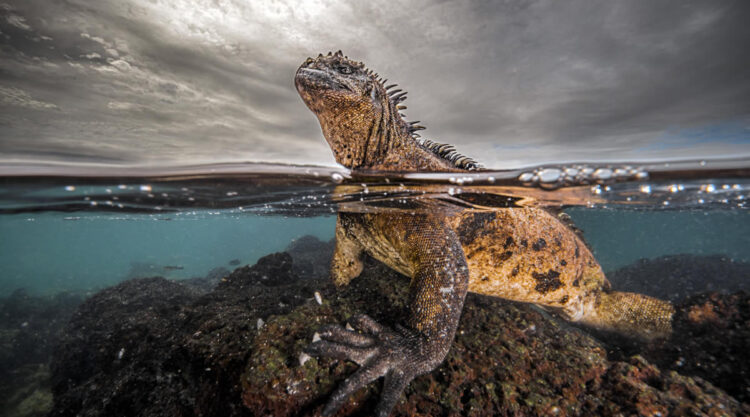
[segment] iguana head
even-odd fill
[[[324,135],[335,156],[337,162],[351,169],[418,170],[441,170],[474,169],[478,165],[472,160],[456,153],[450,145],[437,144],[430,141],[416,142],[419,135],[415,132],[425,128],[416,122],[406,122],[399,111],[407,107],[399,103],[406,99],[406,92],[393,88],[396,84],[385,86],[386,81],[360,63],[352,60],[338,52],[306,59],[295,74],[295,85],[302,99],[319,120]]]

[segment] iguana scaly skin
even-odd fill
[[[572,229],[545,210],[537,208],[507,208],[488,212],[453,210],[422,210],[412,213],[340,213],[337,220],[335,249],[331,274],[336,285],[345,285],[363,271],[362,255],[366,253],[411,279],[407,317],[394,329],[384,327],[366,316],[357,316],[351,324],[359,331],[348,330],[338,325],[327,326],[319,332],[320,337],[307,348],[308,353],[352,360],[361,367],[338,387],[323,410],[324,415],[333,414],[353,392],[380,376],[385,377],[381,400],[374,414],[387,416],[404,389],[415,376],[431,371],[443,361],[453,340],[467,291],[535,304],[557,311],[568,319],[604,329],[651,338],[669,334],[674,308],[667,302],[639,294],[610,291],[608,281],[588,248]],[[404,121],[399,111],[405,94],[389,86],[361,63],[350,60],[339,52],[307,59],[296,72],[295,84],[303,100],[318,118],[324,135],[339,163],[353,170],[418,171],[459,172],[478,168],[476,162],[455,152],[452,147],[418,139],[416,132],[422,126]]]

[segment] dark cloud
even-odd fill
[[[306,56],[340,48],[410,91],[408,114],[428,124],[427,137],[456,144],[461,150],[497,167],[563,160],[682,158],[750,154],[750,55],[745,52],[750,41],[750,3],[743,1],[653,1],[611,2],[532,0],[449,2],[422,0],[394,10],[390,2],[262,2],[190,0],[139,1],[121,0],[82,1],[0,0],[0,158],[88,160],[160,163],[181,163],[256,160],[329,164],[333,162],[315,120],[298,98],[290,80],[297,66]],[[691,141],[691,132],[720,132],[711,140]]]

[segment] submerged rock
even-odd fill
[[[51,353],[68,319],[82,300],[82,296],[66,293],[62,293],[52,297],[31,296],[25,290],[17,290],[8,297],[0,299],[0,409],[5,416],[42,416],[48,414],[52,404],[52,396],[49,379],[50,374],[48,365]]]
[[[288,254],[272,254],[259,260],[253,267],[239,268],[224,278],[214,291],[204,294],[188,285],[158,277],[130,280],[100,292],[83,303],[70,322],[52,363],[54,402],[54,409],[50,416],[107,416],[111,415],[170,416],[218,415],[235,416],[252,415],[242,405],[240,397],[240,375],[244,367],[258,318],[266,318],[271,314],[287,314],[295,307],[312,298],[313,290],[303,285],[295,285],[296,277],[290,273],[291,259]]]
[[[673,325],[674,331],[670,339],[648,347],[644,354],[664,369],[672,369],[686,375],[697,376],[710,381],[741,401],[750,403],[750,362],[747,357],[750,346],[750,294],[742,291],[731,295],[715,293],[711,293],[695,296],[678,305]]]
[[[405,313],[408,280],[373,260],[367,258],[364,273],[348,287],[338,291],[327,281],[295,268],[296,257],[282,252],[264,257],[255,266],[238,268],[221,281],[212,292],[202,295],[182,284],[159,278],[129,281],[103,291],[84,303],[71,321],[52,367],[55,397],[54,416],[88,415],[191,416],[206,415],[239,416],[265,415],[284,416],[317,415],[335,386],[357,368],[350,362],[304,357],[301,352],[321,325],[344,322],[355,314],[366,313],[384,324],[395,325]],[[670,370],[663,371],[639,355],[618,362],[608,358],[605,344],[532,306],[477,295],[468,295],[456,339],[445,362],[437,369],[412,381],[394,410],[394,415],[608,415],[631,414],[654,415],[747,415],[750,409],[700,377],[689,377]],[[376,404],[380,388],[380,381],[354,394],[340,414],[363,416]],[[321,305],[312,296],[317,290],[320,294]]]
[[[438,369],[413,381],[394,410],[395,416],[473,415],[598,415],[674,413],[732,415],[747,413],[750,409],[704,380],[661,371],[637,355],[624,363],[607,360],[605,346],[587,334],[572,328],[531,306],[470,294],[467,299],[455,341],[445,361]],[[354,364],[328,359],[306,359],[301,365],[300,354],[318,327],[327,323],[343,323],[354,314],[364,312],[385,323],[397,323],[405,307],[407,281],[381,265],[369,262],[363,275],[321,305],[308,303],[283,316],[275,316],[268,320],[253,341],[251,354],[242,379],[244,404],[256,415],[316,415],[336,385],[357,368]],[[381,385],[376,383],[357,393],[347,403],[341,415],[365,416],[375,406]]]
[[[285,251],[290,254],[294,262],[294,272],[301,277],[312,278],[325,278],[329,276],[330,266],[335,244],[335,239],[332,239],[327,242],[323,242],[316,237],[311,235],[306,235],[292,241],[288,246]]]
[[[675,302],[685,301],[690,296],[708,292],[716,292],[729,293],[741,290],[750,291],[750,263],[736,261],[726,256],[718,255],[703,256],[688,254],[664,256],[652,259],[642,259],[634,263],[607,274],[608,278],[616,289],[640,293]]]

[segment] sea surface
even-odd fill
[[[31,384],[13,350],[21,345],[16,339],[31,322],[19,317],[34,309],[7,306],[19,304],[18,298],[34,303],[71,297],[75,300],[65,314],[73,314],[76,305],[102,290],[135,278],[158,277],[179,281],[225,276],[270,254],[287,250],[295,242],[313,237],[322,244],[331,244],[337,212],[420,211],[428,199],[448,208],[470,210],[505,210],[525,206],[561,209],[572,218],[607,274],[665,259],[684,259],[683,264],[707,265],[702,283],[690,278],[696,294],[714,291],[728,294],[749,287],[750,276],[739,274],[730,279],[719,270],[712,277],[710,260],[745,272],[750,264],[750,160],[692,161],[639,164],[576,164],[534,167],[510,171],[484,171],[462,174],[355,174],[339,168],[261,164],[227,164],[158,168],[146,167],[46,164],[6,164],[0,167],[0,294],[4,349],[0,359],[6,384]],[[37,386],[5,398],[5,410],[17,410],[24,401],[31,414],[5,412],[9,415],[42,415],[54,404],[48,383],[36,382]],[[43,353],[23,360],[42,368],[48,364],[57,342],[49,339]],[[63,320],[37,337],[58,338],[68,322]],[[663,282],[665,295],[685,290],[672,278]],[[647,284],[660,287],[658,279]],[[0,392],[11,395],[6,386]]]

